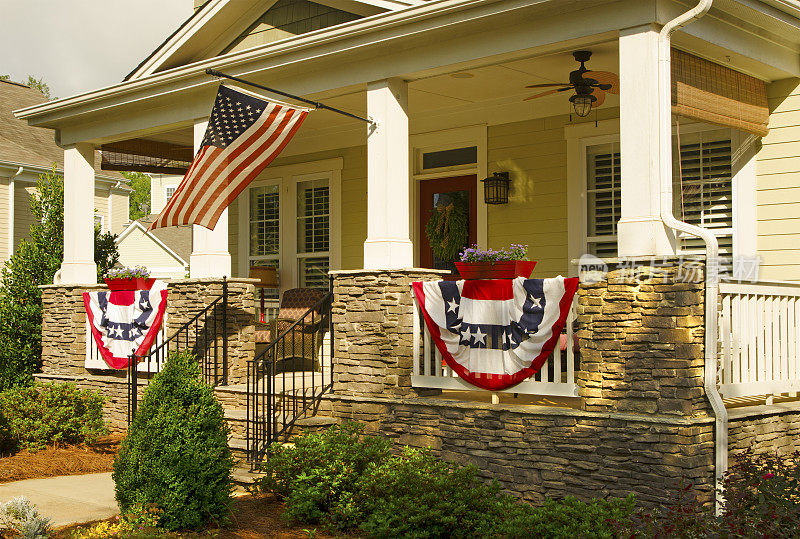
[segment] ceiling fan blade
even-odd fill
[[[606,71],[589,71],[584,74],[584,78],[590,78],[595,80],[602,84],[608,84],[612,86],[607,91],[610,93],[617,95],[619,94],[619,78],[617,74]]]
[[[606,92],[599,88],[595,88],[592,94],[597,98],[592,104],[592,108],[596,108],[601,106],[604,102],[606,98]]]
[[[556,93],[560,91],[559,89],[553,89],[525,98],[524,101],[531,100],[537,98],[542,97]]]
[[[535,84],[526,86],[526,88],[542,88],[546,87],[563,86],[570,86],[570,84],[568,83],[543,83],[539,84]]]

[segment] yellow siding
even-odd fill
[[[143,261],[147,261],[144,265],[152,270],[157,277],[164,277],[183,278],[185,273],[180,262],[149,237],[144,234],[141,229],[137,228],[132,231],[119,242],[118,246],[120,254],[119,264],[126,266],[134,266],[143,265]],[[164,268],[173,268],[169,275],[156,271]]]
[[[8,178],[0,178],[0,268],[9,259],[8,245],[10,222],[9,207],[8,203],[9,199],[9,182]]]
[[[770,119],[770,132],[762,141],[762,146],[756,157],[757,183],[757,242],[758,254],[762,257],[761,280],[800,280],[800,157],[800,102],[800,79],[787,79],[767,85],[767,90],[771,112]]]
[[[109,190],[105,189],[96,189],[95,192],[94,203],[95,215],[99,215],[103,216],[103,230],[104,232],[109,230],[110,223],[109,214],[109,207],[108,202]]]
[[[127,195],[120,193],[112,193],[111,195],[112,212],[110,229],[113,233],[118,234],[122,232],[130,221],[129,216],[129,199]]]
[[[14,244],[16,248],[23,239],[29,238],[29,234],[30,228],[33,223],[33,217],[30,211],[32,194],[36,192],[35,186],[31,185],[25,185],[16,181],[14,211],[15,215],[14,226]]]
[[[229,228],[228,241],[228,248],[231,258],[231,271],[233,276],[240,276],[247,277],[247,271],[241,275],[239,272],[239,265],[238,252],[239,254],[238,238],[239,208],[238,210],[239,203],[238,198],[232,202],[228,209]]]

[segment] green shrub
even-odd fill
[[[513,498],[500,494],[500,485],[495,481],[488,485],[481,481],[474,466],[461,466],[443,461],[433,456],[428,449],[421,450],[405,447],[400,455],[370,467],[357,486],[355,505],[361,508],[365,517],[360,527],[371,537],[428,537],[435,538],[484,537],[494,535],[503,517],[503,510],[514,503]]]
[[[296,439],[294,446],[272,445],[270,458],[262,468],[267,474],[255,482],[254,491],[271,492],[286,500],[287,506],[285,516],[291,520],[313,523],[324,523],[332,528],[341,529],[353,527],[360,521],[361,511],[353,502],[353,495],[357,484],[365,470],[372,464],[388,459],[390,443],[378,437],[362,436],[363,425],[349,422],[339,426],[335,426],[319,434],[307,434]]]
[[[618,537],[617,530],[622,524],[627,524],[635,507],[635,498],[632,494],[625,498],[614,498],[607,500],[595,499],[587,503],[570,496],[560,500],[546,499],[542,507],[536,507],[526,504],[518,503],[508,508],[506,515],[498,529],[500,535],[506,538],[546,538],[550,539],[593,538],[602,539]]]
[[[50,444],[75,444],[95,441],[98,437],[108,432],[103,422],[102,409],[104,398],[94,390],[80,390],[72,383],[38,383],[32,386],[13,388],[0,393],[0,413],[8,422],[12,442],[22,448],[34,450],[43,448]]]
[[[800,528],[800,452],[795,451],[792,455],[780,456],[776,454],[755,453],[750,449],[734,455],[730,466],[723,479],[723,487],[724,501],[722,513],[718,520],[719,534],[724,537],[750,537],[757,536],[779,538],[798,537]]]
[[[198,366],[193,355],[187,352],[171,354],[162,371],[156,375],[146,389],[134,420],[115,460],[113,475],[116,486],[116,498],[122,511],[128,511],[136,505],[159,508],[159,525],[170,530],[201,527],[212,521],[219,523],[225,521],[230,511],[232,488],[230,478],[233,461],[227,442],[228,430],[224,420],[223,411],[211,388],[201,380]]]

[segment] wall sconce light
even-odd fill
[[[484,198],[486,204],[504,204],[508,203],[509,190],[510,180],[508,172],[494,172],[492,176],[481,181],[484,183]]]

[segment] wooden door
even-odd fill
[[[467,210],[468,228],[468,240],[464,247],[475,244],[477,240],[476,218],[477,210],[477,177],[471,175],[420,181],[419,197],[420,265],[425,268],[456,270],[452,260],[440,260],[435,257],[425,230],[433,212],[450,204],[458,205]]]

